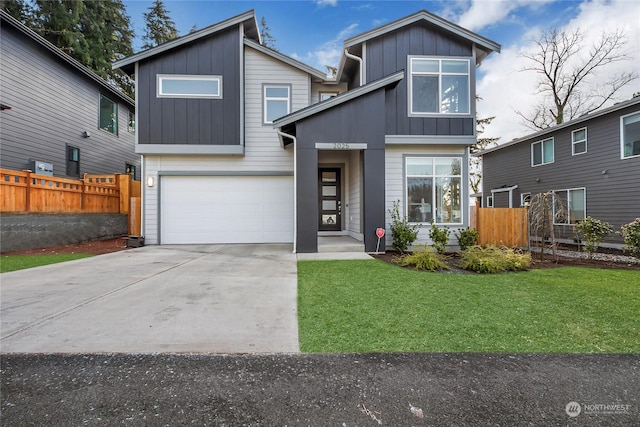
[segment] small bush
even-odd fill
[[[449,240],[450,229],[446,225],[441,229],[436,225],[434,220],[432,218],[431,223],[431,228],[429,232],[429,236],[432,241],[432,245],[439,254],[445,254],[446,246]]]
[[[640,258],[640,216],[630,223],[622,225],[620,235],[622,235],[623,239],[625,243],[624,251],[629,253],[632,257]]]
[[[393,259],[393,262],[402,266],[413,266],[415,269],[423,271],[433,271],[448,270],[449,268],[443,261],[440,254],[436,253],[429,247],[425,246],[423,250],[399,257]]]
[[[603,239],[613,231],[613,227],[609,223],[601,221],[588,215],[584,220],[579,221],[576,225],[576,229],[580,235],[585,237],[586,243],[584,246],[585,251],[588,253],[588,257],[591,258],[593,253],[597,250],[598,246],[603,240]]]
[[[461,268],[481,273],[497,273],[509,271],[523,271],[528,270],[531,264],[531,255],[528,253],[524,253],[507,247],[499,248],[492,246],[484,248],[476,246],[463,251],[461,255]]]
[[[409,225],[407,218],[400,215],[400,200],[394,202],[393,208],[389,210],[392,220],[391,229],[393,238],[392,247],[397,251],[401,253],[405,253],[411,244],[416,240],[420,224]]]
[[[465,229],[459,230],[455,233],[457,237],[461,252],[476,245],[479,238],[479,234],[477,230],[468,227]]]

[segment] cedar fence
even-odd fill
[[[484,246],[489,245],[513,247],[528,247],[529,242],[528,229],[527,208],[480,208],[476,207],[474,211],[472,207],[472,226],[478,230],[479,237],[478,244]]]
[[[0,169],[0,213],[66,213],[70,214],[87,213],[100,213],[127,214],[129,218],[129,235],[140,235],[141,223],[140,197],[141,189],[140,182],[132,180],[130,175],[126,174],[102,175],[84,175],[83,179],[77,180],[47,176],[33,173],[27,170],[19,171],[4,169]]]

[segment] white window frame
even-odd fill
[[[455,222],[451,221],[446,222],[436,221],[435,224],[440,225],[462,225],[464,220],[464,179],[464,157],[455,155],[451,156],[408,156],[404,158],[404,196],[405,200],[404,204],[405,212],[407,212],[407,218],[410,210],[408,205],[409,201],[408,193],[409,189],[408,182],[409,178],[432,178],[431,212],[432,218],[437,219],[436,210],[442,207],[437,205],[437,187],[436,182],[437,178],[460,178],[460,197],[459,204],[460,208],[459,221]],[[429,175],[417,175],[408,173],[408,159],[431,159],[433,162],[433,173]],[[460,163],[460,175],[446,174],[437,174],[435,168],[435,159],[457,159]],[[411,223],[429,224],[429,222],[417,222],[411,221]]]
[[[587,196],[586,187],[578,187],[576,188],[571,188],[559,190],[553,190],[552,193],[554,198],[553,205],[553,221],[554,225],[574,226],[576,224],[571,222],[572,220],[569,207],[572,203],[571,193],[577,191],[583,191],[584,196],[583,200],[584,204],[583,209],[585,219],[588,216],[586,208],[587,202]],[[556,194],[566,192],[567,212],[567,217],[566,222],[556,222],[556,204],[555,200]]]
[[[530,205],[532,194],[529,192],[525,193],[521,193],[520,198],[520,206],[522,207],[526,207],[530,206]]]
[[[620,117],[620,143],[621,155],[621,159],[628,159],[633,158],[640,157],[640,154],[625,156],[624,137],[624,119],[631,116],[638,115],[638,120],[640,120],[640,111],[636,111],[638,112],[631,113]]]
[[[320,101],[324,101],[339,95],[339,92],[319,92],[319,99]]]
[[[572,131],[571,135],[572,143],[572,155],[574,156],[583,154],[587,153],[588,148],[587,145],[588,136],[587,133],[587,127],[582,127],[584,128],[577,129]],[[584,143],[584,151],[578,152],[576,152],[576,144],[580,144],[578,143]],[[576,133],[583,131],[584,131],[584,139],[575,139]]]
[[[487,196],[486,200],[487,204],[487,208],[493,208],[494,206],[493,199],[493,195],[491,196]]]
[[[471,63],[469,58],[461,57],[415,56],[410,55],[408,58],[409,77],[408,82],[408,106],[409,116],[421,117],[428,116],[453,116],[458,117],[471,115],[472,108],[471,89]],[[442,76],[467,76],[467,112],[442,112]],[[422,112],[413,110],[413,79],[414,75],[433,76],[438,76],[438,98],[437,100],[438,112]],[[429,60],[438,61],[439,67],[439,72],[413,72],[413,62],[416,60]],[[467,62],[467,73],[442,72],[442,61],[456,61]]]
[[[555,142],[554,137],[550,137],[539,141],[537,141],[531,144],[531,166],[536,167],[548,164],[551,164],[555,162]],[[552,142],[552,157],[551,161],[545,162],[545,157],[544,144],[547,140]],[[534,163],[534,148],[537,144],[541,146],[541,163],[537,164]]]
[[[157,74],[156,96],[159,98],[185,98],[208,99],[222,99],[222,76],[216,75],[193,75],[171,74]],[[171,80],[200,81],[215,81],[218,85],[217,93],[212,94],[208,93],[165,93],[163,82]]]
[[[292,86],[289,84],[263,84],[262,92],[263,96],[263,124],[268,125],[272,124],[273,121],[268,120],[268,101],[287,101],[287,111],[285,115],[291,113],[291,100]],[[271,89],[269,88],[287,89],[287,97],[267,97],[267,89]]]

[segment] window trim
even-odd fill
[[[135,112],[129,109],[127,127],[127,131],[130,133],[135,134]]]
[[[493,208],[494,206],[493,199],[493,195],[486,197],[487,208]]]
[[[222,75],[197,75],[175,74],[156,74],[156,98],[171,98],[188,99],[192,98],[199,99],[223,99]],[[216,81],[218,84],[218,90],[216,94],[192,93],[185,93],[181,94],[175,93],[163,93],[163,80],[180,80],[203,81]]]
[[[469,57],[455,56],[442,56],[420,55],[408,55],[407,60],[408,78],[407,89],[408,93],[407,100],[408,104],[407,109],[409,117],[457,117],[472,116],[473,104],[471,96],[471,89],[472,83],[471,79],[472,73],[471,61]],[[467,89],[468,111],[465,113],[442,112],[442,75],[461,76],[467,76]],[[438,112],[420,112],[413,111],[413,75],[438,75],[438,101],[437,99]],[[413,61],[417,59],[437,60],[440,64],[438,73],[413,72]],[[467,64],[467,73],[443,73],[441,70],[443,60],[450,60],[465,61]]]
[[[588,140],[587,127],[583,127],[583,128],[576,129],[572,131],[571,135],[572,147],[572,156],[583,155],[581,154],[586,154],[588,150]],[[575,147],[576,149],[576,144],[584,142],[584,147],[585,145],[584,151],[580,152],[576,152]],[[582,131],[584,131],[584,139],[580,140],[575,140],[574,137],[576,133]]]
[[[339,95],[339,92],[337,91],[320,91],[319,94],[319,101],[321,102],[330,99]],[[324,100],[322,95],[327,96]]]
[[[555,141],[554,137],[551,137],[531,143],[531,166],[534,167],[542,166],[548,164],[553,164],[555,161]],[[553,145],[552,152],[553,156],[551,161],[547,162],[544,161],[545,156],[544,155],[544,142],[551,140]],[[541,163],[537,164],[534,163],[534,146],[538,144],[542,145],[541,146]]]
[[[409,189],[408,182],[408,178],[433,178],[432,191],[432,217],[435,221],[436,217],[435,212],[437,208],[436,198],[437,191],[436,178],[460,178],[460,218],[458,222],[435,222],[436,225],[443,225],[460,226],[464,224],[465,191],[464,186],[464,179],[465,175],[464,164],[465,157],[462,155],[405,155],[403,158],[403,172],[404,178],[403,182],[404,194],[404,207],[407,218],[409,215],[409,200],[408,193]],[[434,169],[432,175],[411,175],[407,173],[408,159],[430,159],[434,160]],[[460,175],[435,174],[435,159],[458,159],[460,162]],[[430,222],[421,222],[409,221],[410,224],[430,224]]]
[[[68,176],[77,177],[81,176],[81,168],[80,170],[81,165],[80,160],[81,162],[81,154],[79,148],[65,143],[65,174]],[[70,149],[77,150],[78,160],[69,160],[69,153]],[[69,166],[70,162],[73,162],[77,164],[77,173],[71,173]]]
[[[119,136],[119,105],[118,103],[102,93],[99,93],[98,106],[98,130],[102,131],[117,137]],[[115,126],[114,132],[111,131],[102,127],[101,126],[102,110],[101,106],[102,102],[102,98],[106,99],[111,102],[114,106],[115,116],[115,121],[112,122],[116,125]]]
[[[553,198],[554,199],[553,206],[553,225],[564,226],[575,226],[575,223],[571,222],[570,212],[568,208],[567,215],[567,222],[565,223],[556,222],[556,203],[555,201],[556,193],[566,192],[567,198],[567,208],[570,203],[569,197],[570,199],[569,192],[581,190],[584,192],[584,215],[585,219],[588,216],[587,211],[587,194],[586,187],[576,187],[574,188],[560,189],[556,190],[552,190]]]
[[[287,105],[287,113],[284,115],[290,114],[292,110],[292,84],[274,83],[262,83],[262,117],[263,125],[272,125],[274,121],[268,121],[267,112],[268,114],[267,101],[282,101],[286,98],[282,97],[267,97],[266,93],[268,88],[286,88],[288,92],[287,99],[286,97]]]
[[[624,119],[631,116],[638,115],[640,120],[640,111],[636,111],[636,112],[631,113],[621,116],[620,117],[620,153],[621,159],[628,159],[640,157],[640,153],[635,155],[627,156],[623,155],[625,154],[624,147]]]

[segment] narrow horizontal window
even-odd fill
[[[157,75],[157,97],[178,98],[202,98],[217,99],[222,98],[222,77],[209,75]]]

